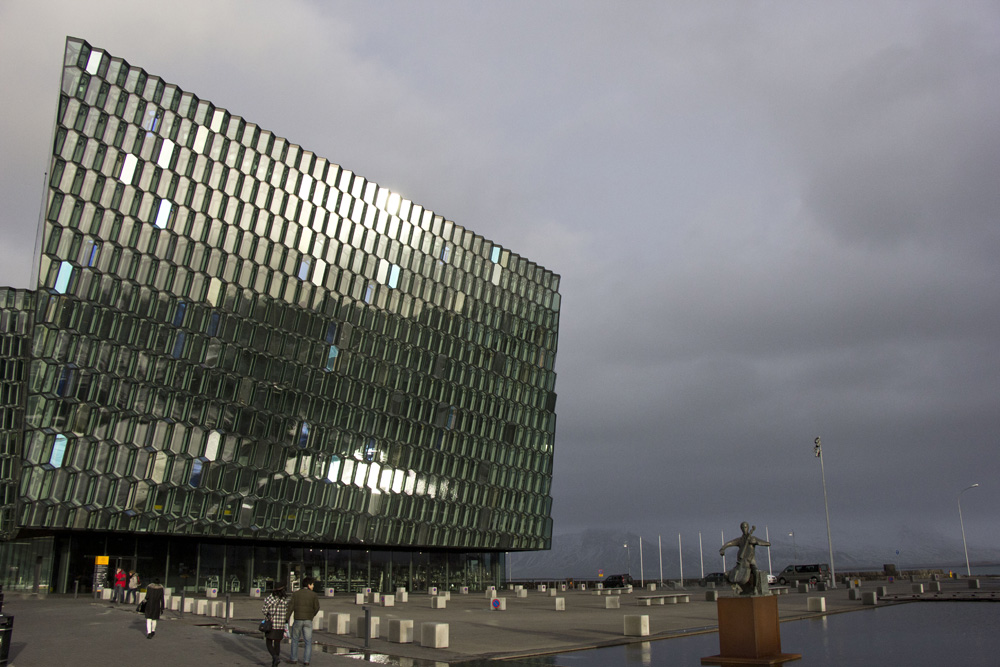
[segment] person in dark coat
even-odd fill
[[[146,619],[147,635],[147,639],[151,639],[155,634],[157,623],[161,613],[165,607],[164,587],[159,583],[159,579],[154,579],[154,583],[147,585],[144,614]]]
[[[265,641],[267,649],[272,658],[272,667],[277,667],[280,662],[280,656],[281,642],[285,633],[290,614],[285,586],[277,586],[264,601],[262,611],[265,620],[271,621],[272,629],[264,634]]]

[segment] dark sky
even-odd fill
[[[0,3],[0,210],[0,283],[27,287],[66,34],[77,36],[409,198],[562,275],[554,510],[557,533],[607,527],[654,535],[734,533],[741,519],[820,543],[826,536],[822,481],[812,439],[822,435],[833,540],[839,551],[855,543],[886,550],[933,535],[960,540],[957,494],[978,482],[961,500],[970,547],[1000,549],[1000,120],[1000,6],[995,2],[420,2],[9,2]]]

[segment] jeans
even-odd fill
[[[296,662],[299,638],[304,639],[305,644],[304,648],[303,661],[308,664],[311,660],[312,646],[312,619],[308,620],[296,620],[292,623],[290,632],[291,642],[290,658],[292,662]]]

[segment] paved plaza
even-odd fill
[[[410,593],[408,601],[391,606],[359,605],[353,596],[320,597],[325,620],[336,614],[350,614],[351,636],[339,635],[323,630],[314,632],[313,666],[365,664],[364,640],[352,635],[365,606],[379,619],[380,636],[369,641],[375,663],[420,667],[539,655],[716,631],[716,603],[706,600],[706,589],[694,585],[684,590],[667,588],[651,592],[637,587],[630,593],[619,593],[616,601],[590,590],[551,591],[499,592],[506,608],[498,611],[483,593],[452,593],[442,609],[427,592]],[[244,596],[232,597],[234,615],[231,621],[169,610],[160,621],[155,638],[146,639],[144,619],[131,605],[116,605],[84,596],[23,596],[8,592],[3,612],[15,616],[8,665],[12,667],[49,667],[56,665],[103,667],[140,662],[148,667],[186,665],[270,665],[270,660],[260,635],[255,630],[260,618],[261,600]],[[860,592],[871,592],[884,585],[887,593],[877,604],[894,604],[911,600],[1000,599],[1000,580],[983,578],[979,589],[972,589],[966,580],[945,580],[940,582],[920,581],[925,591],[917,593],[911,580],[862,582]],[[782,622],[825,614],[874,609],[842,586],[834,590],[787,593],[777,598]],[[448,623],[448,648],[421,646],[421,630],[424,623]],[[413,643],[397,643],[387,640],[391,620],[413,621]],[[624,636],[625,616],[648,615],[649,636]],[[640,596],[689,593],[690,602],[642,605]],[[289,658],[287,641],[282,648],[282,658]],[[720,595],[729,595],[728,589],[719,589]]]

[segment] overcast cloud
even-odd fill
[[[556,534],[607,526],[654,535],[734,532],[743,519],[816,542],[827,537],[819,461],[812,456],[812,438],[822,435],[833,537],[838,550],[918,540],[921,528],[960,541],[957,494],[973,482],[983,486],[961,497],[969,546],[1000,551],[1000,350],[1000,7],[994,2],[500,2],[46,2],[7,0],[0,5],[0,189],[0,284],[28,286],[65,36],[80,37],[431,209],[562,275],[554,510]]]

